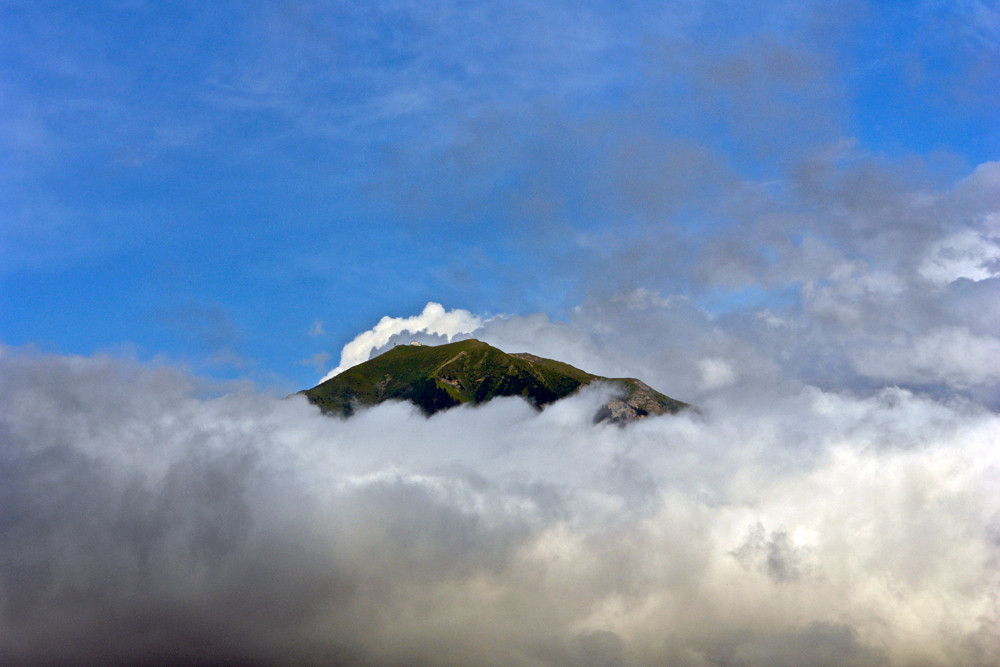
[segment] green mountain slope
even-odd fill
[[[595,381],[610,382],[618,387],[616,394],[595,417],[595,421],[607,420],[622,423],[649,416],[676,412],[688,405],[657,392],[638,380],[631,378],[606,378],[588,373],[564,363],[527,354],[508,354],[479,340],[465,340],[437,346],[400,345],[375,358],[351,368],[311,389],[300,392],[325,412],[345,416],[351,415],[357,407],[372,405],[388,400],[409,400],[428,415],[464,403],[479,404],[499,396],[521,396],[540,409]]]

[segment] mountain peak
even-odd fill
[[[538,409],[563,398],[594,382],[605,382],[617,386],[616,395],[595,415],[594,420],[624,423],[650,416],[677,412],[688,405],[659,393],[635,378],[608,378],[585,372],[568,364],[527,353],[508,354],[480,340],[467,339],[440,345],[399,345],[376,357],[351,368],[309,390],[301,392],[324,412],[350,417],[357,407],[374,405],[387,400],[407,400],[415,404],[427,415],[466,403],[479,404],[500,396],[520,396]]]

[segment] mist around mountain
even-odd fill
[[[586,372],[568,364],[527,353],[509,354],[475,338],[436,346],[414,344],[397,346],[369,361],[357,365],[302,393],[323,412],[348,417],[359,407],[372,405],[391,400],[404,400],[413,403],[427,416],[464,404],[481,404],[498,397],[521,396],[539,410],[594,383],[606,383],[614,388],[611,397],[593,417],[594,422],[608,421],[623,424],[652,416],[674,413],[686,408],[688,404],[662,394],[636,378],[608,378]]]
[[[0,664],[511,665],[516,667],[770,665],[996,665],[1000,653],[997,548],[1000,413],[953,393],[947,400],[898,386],[865,393],[850,385],[826,388],[799,382],[787,357],[783,375],[771,377],[745,339],[712,337],[717,321],[684,308],[684,301],[660,302],[642,310],[617,300],[587,312],[594,328],[516,316],[487,322],[477,335],[507,349],[529,349],[610,375],[618,367],[686,397],[698,408],[617,428],[589,424],[602,392],[585,387],[537,412],[526,401],[509,398],[425,416],[404,401],[384,401],[346,419],[328,418],[299,393],[286,400],[248,385],[218,386],[181,368],[122,358],[48,355],[32,349],[0,348],[0,633]]]

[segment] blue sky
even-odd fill
[[[558,322],[582,303],[637,289],[689,298],[717,317],[750,309],[793,310],[801,305],[802,288],[820,289],[825,264],[804,277],[799,249],[814,241],[870,266],[894,261],[920,229],[894,234],[855,222],[877,206],[851,189],[866,185],[892,193],[947,193],[1000,154],[1000,10],[995,2],[769,3],[765,8],[725,2],[377,2],[160,3],[152,2],[0,2],[0,343],[77,354],[109,351],[164,358],[210,376],[244,378],[284,391],[311,385],[321,373],[304,361],[326,352],[335,364],[339,348],[384,315],[413,315],[430,300],[484,315],[544,313]]]

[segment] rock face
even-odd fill
[[[606,378],[588,373],[567,364],[525,353],[509,354],[478,340],[466,340],[437,346],[398,346],[373,359],[353,367],[311,389],[300,392],[326,413],[348,417],[359,407],[372,405],[388,400],[407,400],[415,404],[427,415],[465,403],[480,404],[499,396],[521,396],[539,410],[593,382],[606,382],[619,388],[615,395],[594,417],[595,422],[607,421],[623,424],[650,416],[677,412],[688,405],[657,392],[641,381],[631,378]]]
[[[607,420],[616,423],[627,423],[650,416],[679,411],[680,407],[674,408],[665,404],[664,399],[669,402],[681,403],[661,394],[639,380],[629,378],[616,380],[622,387],[620,395],[611,398],[598,412],[594,417],[595,423]],[[681,407],[688,407],[687,404],[681,404]]]

